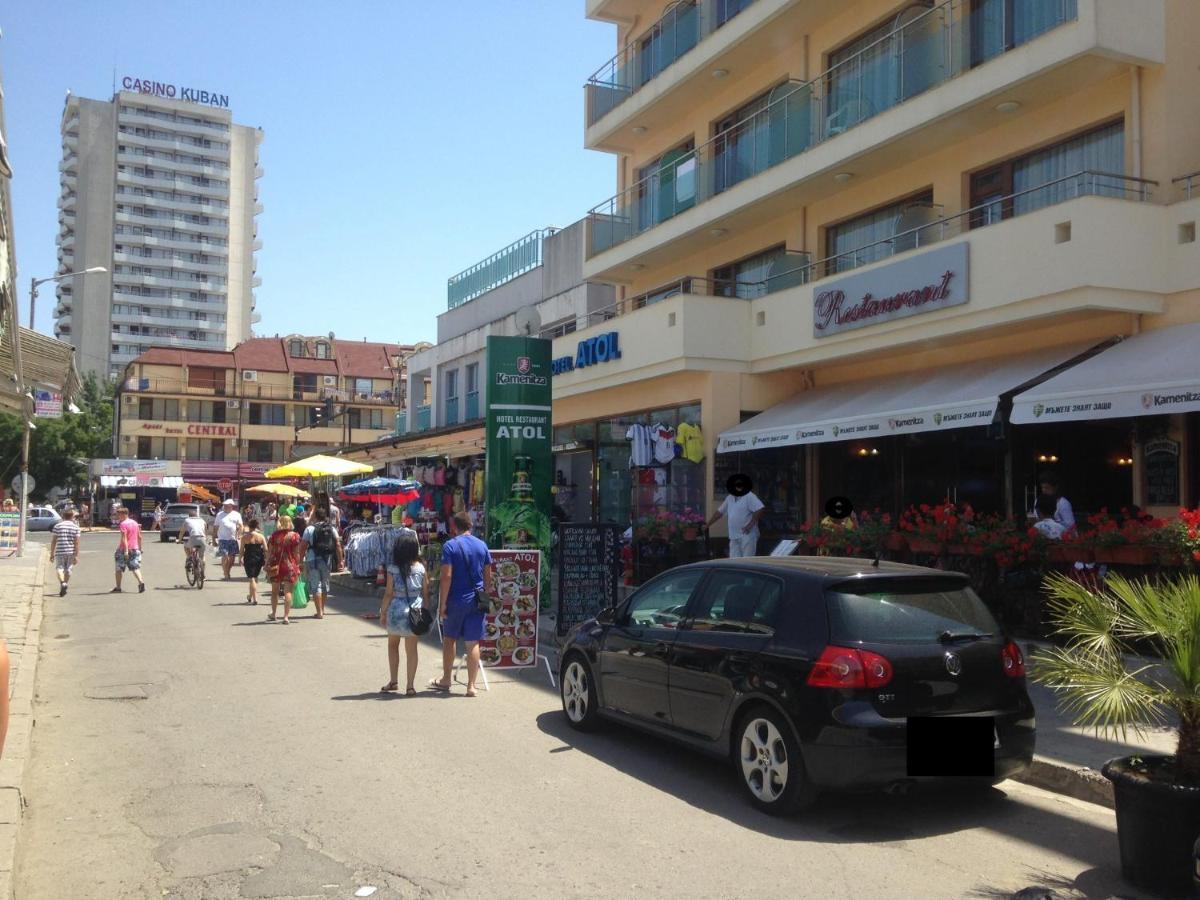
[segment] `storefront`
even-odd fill
[[[184,481],[181,475],[181,462],[173,460],[146,460],[98,459],[91,462],[89,469],[92,485],[92,521],[99,526],[114,522],[113,512],[117,506],[126,506],[145,528],[152,527],[154,508],[161,503],[174,501]]]

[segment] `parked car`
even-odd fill
[[[193,503],[169,503],[162,519],[162,529],[160,535],[160,542],[168,542],[176,539],[185,519],[194,515],[200,515],[211,528],[215,518],[209,513],[207,504]]]
[[[35,506],[27,509],[27,520],[26,527],[29,532],[51,530],[57,522],[61,521],[61,517],[53,508],[46,506]]]
[[[1023,657],[961,574],[894,563],[822,557],[760,558],[701,562],[672,569],[647,582],[621,604],[572,630],[560,656],[562,710],[572,728],[588,731],[604,719],[629,724],[731,762],[750,802],[765,812],[782,815],[805,807],[823,790],[884,789],[903,791],[918,783],[942,780],[936,774],[909,775],[909,718],[939,719],[916,724],[954,728],[975,742],[984,728],[988,745],[962,746],[995,766],[955,783],[987,787],[1030,767],[1035,743],[1034,710],[1026,688]]]

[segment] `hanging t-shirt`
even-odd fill
[[[661,424],[655,424],[651,428],[654,450],[654,459],[661,464],[668,464],[675,458],[675,443],[676,433],[674,428]]]
[[[631,441],[631,466],[648,466],[654,463],[654,455],[651,431],[647,426],[637,424],[630,427],[627,432],[626,438]]]
[[[699,463],[704,459],[704,447],[702,430],[697,426],[687,423],[682,423],[677,427],[676,440],[682,449],[682,456],[690,462]]]

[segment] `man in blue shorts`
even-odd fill
[[[239,542],[243,529],[243,520],[237,509],[237,502],[231,498],[227,498],[223,503],[222,512],[216,516],[214,524],[216,530],[218,542],[218,555],[222,560],[223,575],[225,580],[231,580],[231,569],[240,551]]]
[[[487,544],[471,533],[472,523],[467,513],[457,513],[453,519],[456,536],[443,545],[440,574],[440,594],[439,619],[442,625],[443,645],[443,678],[429,683],[436,690],[449,691],[457,641],[463,640],[467,650],[468,682],[466,696],[476,697],[475,685],[480,665],[479,641],[483,639],[485,631],[485,614],[477,609],[476,592],[483,589],[489,597],[494,593],[493,561]]]

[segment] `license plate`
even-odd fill
[[[932,717],[910,717],[907,721],[906,735],[907,773],[910,777],[989,776],[994,774],[996,750],[999,746],[998,730],[993,717],[959,716],[936,716]],[[987,732],[992,731],[990,742]]]

